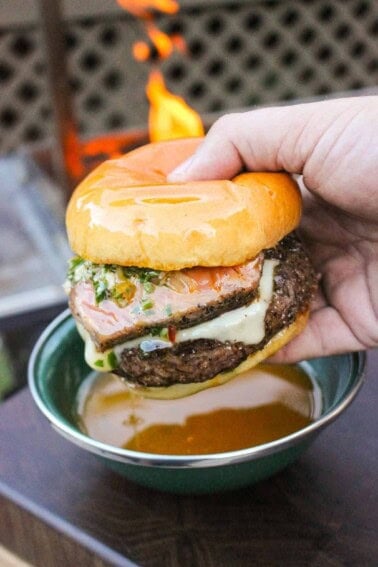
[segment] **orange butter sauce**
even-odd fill
[[[92,438],[108,444],[137,451],[161,454],[184,455],[219,453],[255,446],[275,440],[301,429],[312,422],[320,413],[320,396],[318,387],[302,368],[295,366],[273,365],[264,364],[239,376],[220,387],[210,388],[188,397],[174,400],[145,399],[132,391],[116,375],[92,373],[82,385],[78,397],[78,422],[81,429]]]

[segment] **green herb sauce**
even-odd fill
[[[124,307],[133,299],[136,289],[136,283],[140,282],[143,286],[145,294],[141,302],[141,310],[147,311],[153,308],[153,300],[147,296],[154,291],[156,285],[162,284],[165,273],[159,271],[142,268],[132,267],[123,267],[112,264],[96,264],[77,256],[69,260],[67,279],[70,287],[80,282],[88,282],[92,283],[95,294],[95,299],[97,304],[107,299],[115,301],[119,306]]]

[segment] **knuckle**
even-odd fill
[[[211,131],[216,134],[228,134],[235,130],[235,126],[238,121],[240,115],[237,113],[229,113],[224,115],[218,119],[216,121],[211,128]]]

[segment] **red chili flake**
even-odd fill
[[[169,325],[168,328],[168,337],[170,342],[174,343],[176,338],[176,327],[171,325]]]

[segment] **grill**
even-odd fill
[[[162,64],[168,87],[201,113],[215,112],[323,95],[375,86],[378,80],[377,38],[378,34],[378,4],[373,0],[319,1],[210,1],[180,0],[181,10],[176,16],[159,17],[158,24],[164,31],[181,33],[187,42],[190,57],[177,54]],[[87,136],[146,124],[147,108],[144,91],[149,65],[135,62],[131,55],[131,44],[145,35],[141,25],[116,6],[116,1],[81,0],[80,9],[74,1],[65,2],[65,39],[68,59],[69,85],[81,135]],[[46,141],[52,134],[52,111],[47,80],[45,55],[37,13],[26,9],[23,0],[2,0],[0,21],[5,22],[0,32],[0,151],[9,151],[24,143]]]

